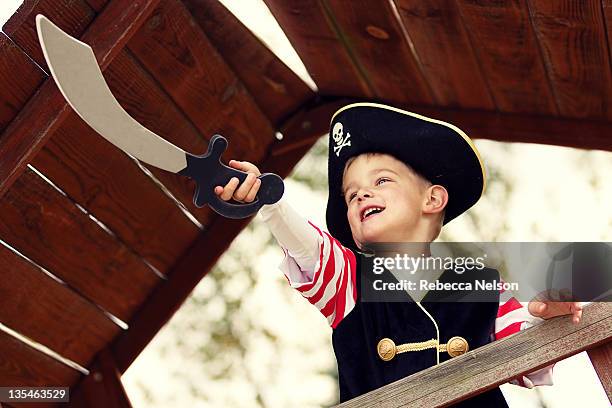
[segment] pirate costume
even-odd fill
[[[347,206],[342,196],[342,177],[347,160],[363,153],[382,153],[391,155],[406,164],[432,183],[444,186],[449,194],[444,220],[445,224],[465,211],[478,201],[485,187],[484,167],[472,142],[461,130],[450,124],[380,104],[358,103],[343,107],[331,118],[328,171],[329,191],[326,218],[330,233],[303,219],[282,199],[278,203],[263,207],[260,213],[285,252],[285,257],[280,267],[292,287],[296,289],[324,315],[333,330],[332,341],[339,372],[340,402],[345,401],[484,345],[529,327],[533,319],[524,306],[506,292],[493,293],[494,302],[435,302],[433,291],[428,292],[420,302],[413,300],[408,292],[396,293],[402,298],[389,302],[365,302],[361,301],[362,281],[357,276],[366,255],[359,251],[353,239],[346,215]],[[506,407],[506,402],[498,387],[454,405],[462,407]],[[530,388],[536,385],[552,385],[552,365],[512,381],[512,383]],[[439,281],[453,279],[453,270],[440,271]],[[500,279],[496,270],[484,269],[488,280]]]

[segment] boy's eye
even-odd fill
[[[351,193],[348,197],[348,202],[352,201],[352,200],[356,195],[356,193]]]
[[[379,185],[385,182],[390,181],[390,179],[386,178],[381,178],[377,180],[376,185]]]

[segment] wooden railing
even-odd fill
[[[487,345],[375,390],[339,405],[341,407],[435,407],[448,405],[468,398],[504,383],[524,373],[528,373],[583,351],[587,350],[608,397],[612,401],[612,302],[602,302],[588,305],[584,309],[580,324],[572,324],[570,316],[557,317],[516,334]]]

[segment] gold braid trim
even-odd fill
[[[454,336],[445,344],[439,344],[436,339],[431,339],[423,342],[409,343],[397,345],[389,338],[384,338],[380,340],[377,346],[377,351],[380,358],[384,361],[389,361],[393,359],[396,354],[412,351],[419,351],[432,348],[435,348],[439,353],[446,352],[452,357],[464,354],[469,350],[469,344],[465,339],[459,336]]]
[[[421,342],[401,344],[396,346],[396,353],[402,353],[412,351],[419,351],[431,348],[435,348],[439,345],[436,339],[432,339],[425,341]]]

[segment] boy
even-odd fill
[[[372,242],[408,242],[423,243],[422,251],[428,256],[428,244],[436,239],[443,225],[467,210],[480,198],[485,187],[485,173],[479,154],[469,138],[455,126],[381,104],[358,103],[344,107],[334,114],[331,121],[328,170],[329,192],[326,217],[331,235],[299,216],[284,201],[262,208],[261,214],[286,254],[281,267],[290,284],[322,312],[333,329],[332,339],[338,365],[341,401],[345,401],[480,346],[528,327],[529,312],[507,292],[500,293],[496,303],[428,302],[429,296],[412,298],[407,294],[404,302],[361,302],[361,280],[356,277],[365,254],[361,252]],[[231,160],[230,166],[251,173],[240,187],[234,178],[225,187],[217,186],[215,191],[223,200],[253,201],[259,188],[259,170],[250,163]],[[580,303],[531,301],[527,309],[533,316],[545,318],[572,313],[577,324],[581,315]],[[507,406],[500,389],[496,388],[464,401],[456,406]],[[530,388],[536,385],[551,384],[552,365],[513,381]]]

